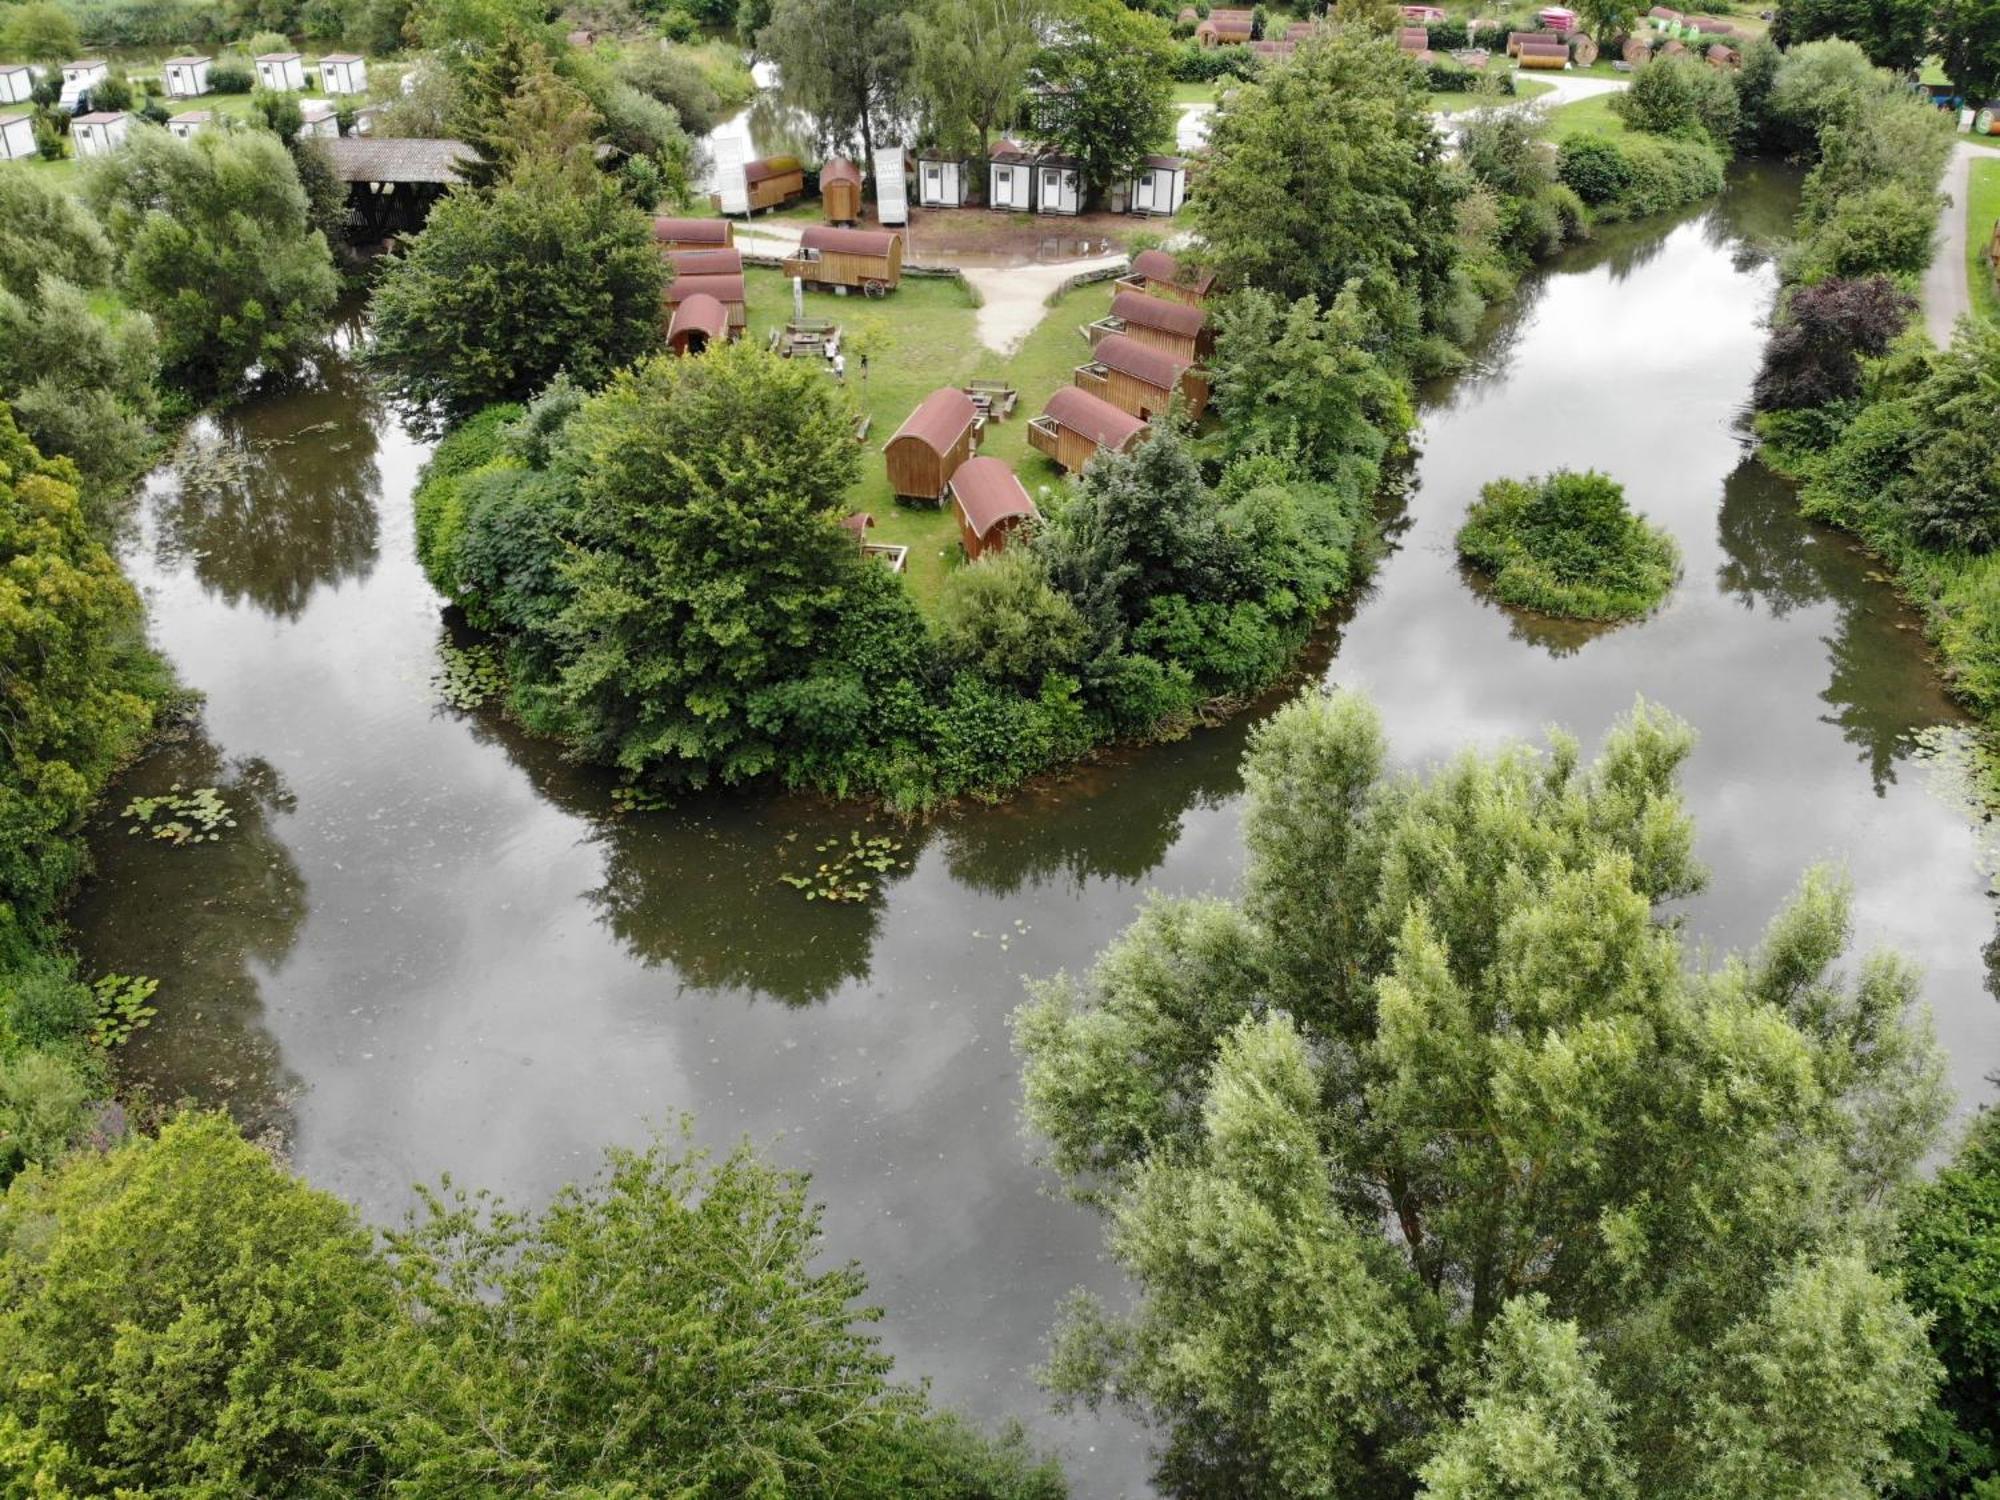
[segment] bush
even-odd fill
[[[1258,60],[1245,46],[1231,46],[1204,48],[1191,40],[1174,49],[1172,57],[1172,73],[1177,82],[1209,82],[1224,78],[1247,80],[1256,77]]]
[[[1916,309],[1916,301],[1881,275],[1863,279],[1832,278],[1791,292],[1774,325],[1755,388],[1755,403],[1762,409],[1792,409],[1821,406],[1834,401],[1851,399],[1861,394],[1862,360],[1882,355]]]
[[[1597,206],[1597,217],[1607,220],[1641,217],[1678,208],[1720,192],[1724,182],[1725,162],[1719,151],[1701,141],[1632,135],[1616,144],[1627,170],[1626,185],[1619,196]]]
[[[434,588],[451,598],[459,593],[456,560],[467,520],[460,494],[460,482],[473,471],[490,463],[501,453],[505,428],[523,415],[523,408],[512,403],[489,406],[448,433],[437,445],[424,468],[413,497],[416,549],[419,561]]]
[[[215,94],[238,95],[251,93],[256,87],[255,70],[250,66],[227,59],[220,59],[211,65],[208,76],[211,89]]]
[[[934,619],[933,632],[941,659],[953,669],[976,672],[992,682],[1034,692],[1049,672],[1074,672],[1086,646],[1086,627],[1073,602],[1051,589],[1039,560],[1025,548],[1013,548],[957,570],[947,580]]]
[[[1628,510],[1621,486],[1598,472],[1557,471],[1545,480],[1497,480],[1486,485],[1456,536],[1459,554],[1492,575],[1494,592],[1505,602],[1551,614],[1587,620],[1625,619],[1647,614],[1666,596],[1679,572],[1678,551],[1669,535]]]
[[[1939,198],[1933,193],[1903,183],[1891,182],[1843,196],[1785,260],[1788,279],[1811,283],[1830,278],[1859,279],[1879,276],[1918,277],[1930,263]]]
[[[1616,144],[1609,139],[1591,135],[1576,135],[1563,140],[1558,153],[1557,174],[1560,181],[1572,189],[1585,204],[1593,207],[1610,202],[1623,194],[1631,183],[1633,170]]]
[[[1613,97],[1611,107],[1632,130],[1682,139],[1703,140],[1723,151],[1733,150],[1739,119],[1739,105],[1735,87],[1727,75],[1692,57],[1679,56],[1655,59],[1635,74],[1628,90]]]

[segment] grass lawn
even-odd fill
[[[1967,271],[1973,310],[1988,320],[2000,319],[2000,297],[1995,294],[1993,269],[1986,261],[1984,253],[1990,241],[1995,220],[2000,218],[2000,159],[1971,163],[1967,207]]]
[[[1433,92],[1428,95],[1426,107],[1431,113],[1449,115],[1469,111],[1487,104],[1504,105],[1524,101],[1552,92],[1554,86],[1545,81],[1518,76],[1513,95],[1490,96],[1476,92]]]
[[[1548,114],[1547,133],[1558,141],[1573,135],[1588,134],[1606,137],[1617,137],[1626,134],[1625,122],[1610,108],[1616,94],[1604,94],[1554,108]]]
[[[1215,103],[1218,84],[1236,80],[1216,80],[1207,82],[1181,82],[1173,84],[1172,101],[1175,105]]]
[[[850,509],[868,511],[877,519],[870,540],[910,547],[905,576],[919,605],[928,609],[959,556],[956,520],[949,510],[898,503],[889,491],[882,448],[917,404],[935,388],[960,385],[975,377],[1008,379],[1021,393],[1014,416],[989,426],[980,452],[1013,464],[1031,493],[1059,481],[1059,470],[1027,447],[1026,424],[1083,359],[1089,347],[1076,328],[1107,310],[1112,292],[1108,281],[1076,289],[1061,298],[1012,358],[1004,358],[976,341],[974,304],[967,290],[955,280],[906,277],[896,291],[880,301],[807,292],[807,316],[830,318],[840,326],[847,363],[847,385],[872,422],[863,450],[862,475],[848,495]],[[760,343],[790,318],[790,283],[775,269],[750,268],[746,273],[750,320],[746,336]],[[865,350],[871,362],[867,381],[861,380],[858,355]]]

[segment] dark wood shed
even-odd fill
[[[667,335],[669,347],[677,354],[690,355],[703,353],[714,343],[728,340],[729,334],[729,312],[722,303],[707,293],[698,293],[684,299],[673,309]]]
[[[727,313],[728,338],[734,339],[741,336],[747,323],[747,305],[744,276],[737,275],[678,275],[665,289],[664,300],[670,310],[678,309],[685,302],[697,296],[706,295],[720,304]]]
[[[728,219],[658,217],[652,222],[655,247],[663,252],[733,246],[733,224]]]
[[[1110,335],[1123,334],[1143,344],[1196,365],[1206,360],[1213,346],[1206,311],[1193,305],[1131,291],[1116,291],[1109,314],[1085,329],[1093,347]]]
[[[1030,421],[1027,434],[1029,445],[1068,472],[1080,471],[1098,451],[1127,452],[1148,430],[1146,423],[1103,399],[1071,385],[1053,392],[1041,415]]]
[[[1208,378],[1189,362],[1143,345],[1125,334],[1111,334],[1098,341],[1091,360],[1075,369],[1073,384],[1144,420],[1167,411],[1177,395],[1189,420],[1200,420],[1208,398]]]
[[[1213,273],[1197,274],[1184,270],[1173,255],[1163,250],[1147,250],[1134,257],[1129,273],[1114,284],[1119,288],[1169,298],[1202,307],[1215,287]]]
[[[947,486],[958,516],[962,547],[967,558],[974,561],[985,555],[1004,550],[1013,534],[1037,520],[1040,514],[1014,470],[998,458],[981,456],[967,459],[953,475]]]
[[[861,219],[862,175],[860,168],[852,161],[843,157],[832,157],[822,166],[819,176],[820,190],[824,217],[829,224],[855,224]]]
[[[894,289],[901,280],[904,236],[896,232],[813,225],[803,229],[798,252],[783,262],[784,274],[818,286],[858,287],[875,296]]]
[[[910,415],[884,448],[890,488],[898,498],[939,504],[956,470],[976,452],[979,439],[979,417],[973,401],[960,389],[948,387],[931,392]]]

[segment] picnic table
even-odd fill
[[[982,417],[1003,420],[1012,413],[1018,401],[1018,389],[1002,381],[986,380],[973,380],[964,387],[964,391]]]

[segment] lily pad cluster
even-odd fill
[[[107,1049],[127,1042],[138,1031],[148,1026],[157,1013],[157,1008],[148,1003],[159,987],[159,980],[149,977],[106,973],[91,984],[94,1005],[89,1037],[96,1046]]]
[[[440,645],[440,662],[432,680],[441,697],[452,708],[469,711],[481,707],[505,691],[506,679],[497,654],[490,644],[476,644],[463,647],[447,642]]]
[[[127,832],[135,836],[143,833],[178,846],[220,841],[223,830],[238,826],[219,790],[212,786],[188,789],[176,781],[165,794],[132,798],[121,815],[131,821]]]
[[[863,839],[858,832],[851,832],[845,842],[835,837],[815,845],[813,852],[822,857],[811,874],[780,873],[780,880],[804,892],[806,899],[849,904],[866,900],[876,892],[880,882],[868,877],[884,875],[896,868],[908,869],[910,861],[900,858],[903,844],[884,835]]]

